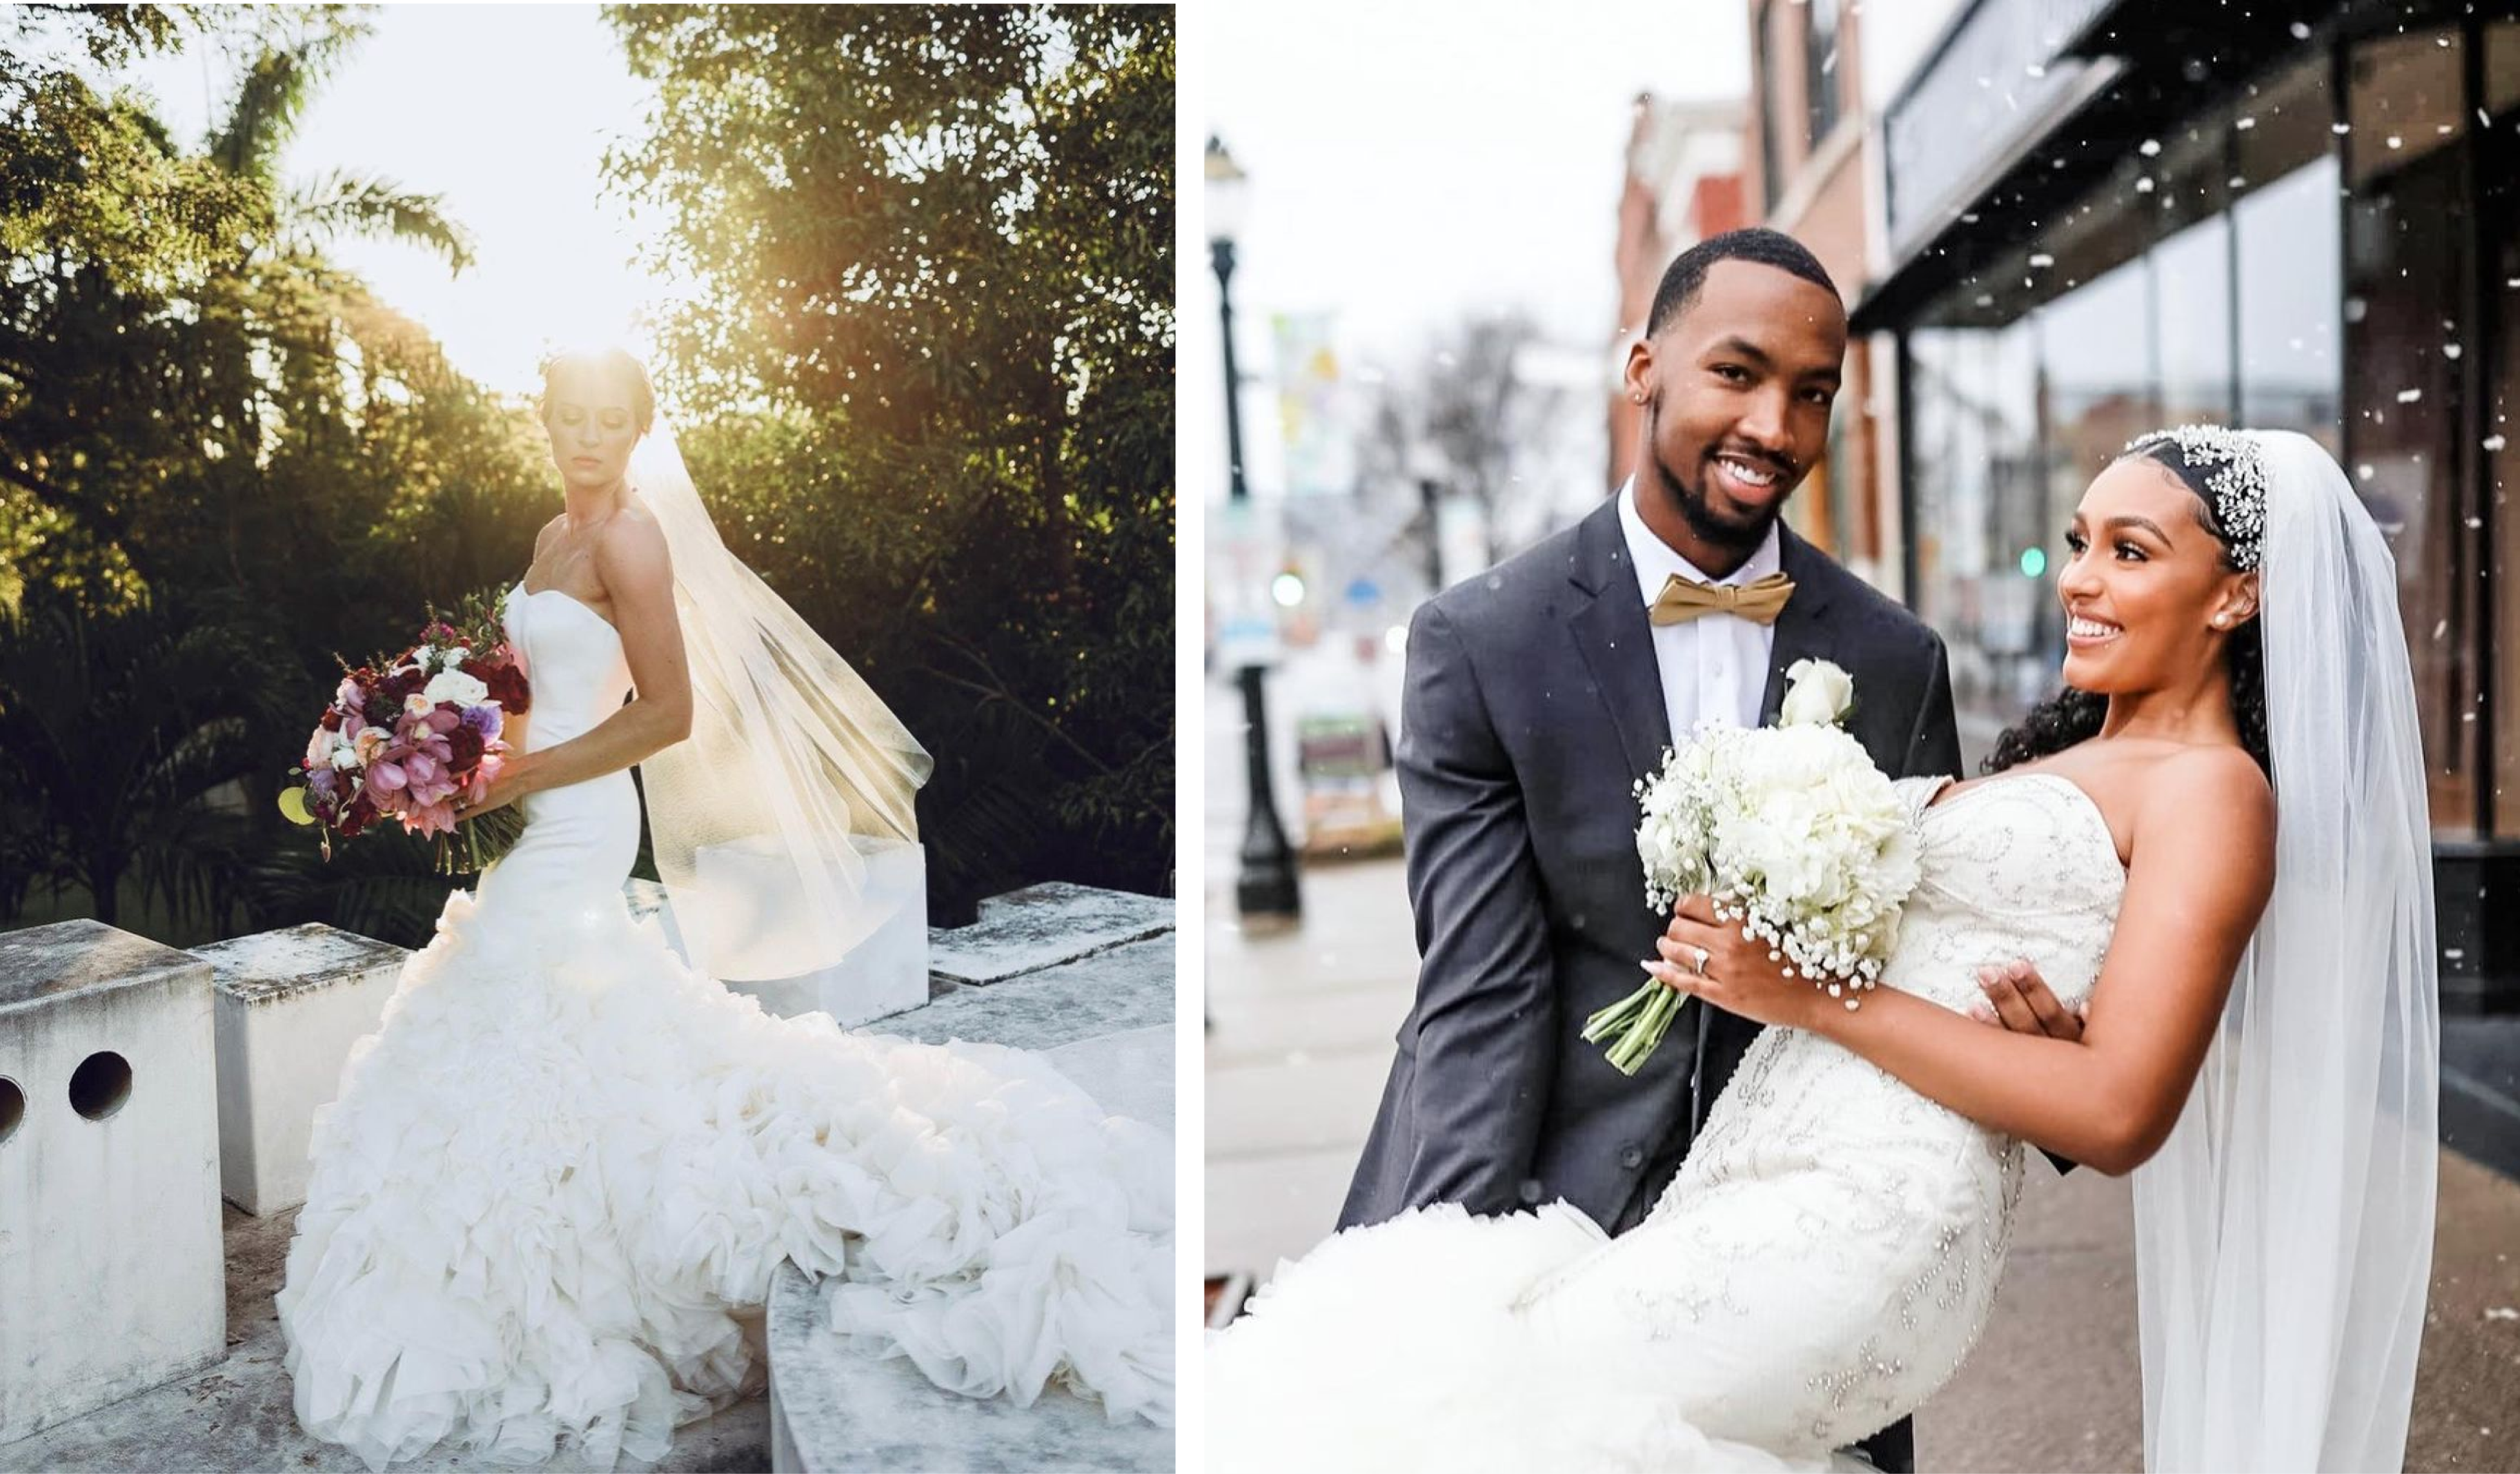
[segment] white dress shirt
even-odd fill
[[[1652,627],[1654,649],[1673,741],[1684,740],[1701,717],[1714,717],[1740,727],[1757,727],[1773,647],[1773,628],[1732,613],[1713,611],[1687,622]],[[1710,578],[1659,538],[1644,523],[1637,508],[1633,478],[1621,491],[1617,511],[1642,597],[1649,609],[1671,574],[1717,586],[1740,586],[1780,570],[1779,537],[1775,525],[1741,567],[1722,579]]]

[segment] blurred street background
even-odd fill
[[[1581,516],[1624,480],[1636,431],[1615,374],[1665,264],[1694,240],[1745,224],[1787,230],[1822,258],[1847,298],[1855,330],[1828,455],[1788,504],[1795,529],[1930,621],[1949,642],[1967,762],[2055,681],[2064,638],[2048,571],[2068,508],[2118,446],[2150,425],[2204,421],[2305,430],[2339,455],[2394,544],[2430,768],[2444,1002],[2443,1176],[2436,1272],[2408,1467],[2520,1469],[2520,520],[2501,511],[2520,465],[2506,435],[2520,360],[2520,7],[2272,2],[2242,9],[2099,0],[1736,0],[1567,12],[1468,4],[1426,15],[1302,4],[1220,16],[1206,189],[1213,273],[1182,310],[1226,315],[1229,364],[1184,363],[1184,392],[1227,398],[1226,442],[1183,463],[1190,494],[1207,498],[1208,1272],[1222,1306],[1329,1229],[1377,1100],[1416,974],[1391,766],[1406,622],[1417,603]],[[1925,1468],[2118,1470],[2141,1462],[2128,1184],[2036,1166],[1996,1322],[1960,1376],[1917,1420]]]

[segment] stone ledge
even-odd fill
[[[318,991],[349,981],[366,979],[379,966],[397,966],[410,955],[406,949],[317,922],[236,938],[192,949],[192,955],[213,964],[215,989],[220,995],[246,1005],[263,1005],[291,995]]]
[[[969,927],[930,929],[930,970],[933,977],[952,984],[987,986],[1173,931],[1176,908],[1172,900],[1061,882],[1046,882],[980,902],[979,919]]]
[[[959,1039],[1043,1051],[1107,1034],[1172,1023],[1175,945],[1170,935],[1157,935],[986,988],[956,988],[936,995],[927,1005],[867,1025],[870,1030],[933,1044]]]
[[[0,933],[0,1015],[64,994],[93,988],[124,988],[167,981],[170,975],[207,967],[191,955],[92,919],[77,919]]]

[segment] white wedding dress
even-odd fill
[[[748,1388],[748,1321],[783,1258],[825,1278],[832,1322],[872,1354],[905,1354],[942,1387],[1027,1403],[1053,1381],[1101,1400],[1110,1417],[1170,1421],[1173,1399],[1171,1139],[1162,1131],[1112,1117],[1037,1056],[986,1045],[931,1047],[842,1031],[820,1013],[783,1020],[682,965],[653,922],[632,923],[620,890],[640,843],[640,798],[628,771],[526,798],[524,837],[472,894],[450,897],[430,945],[408,960],[377,1033],[353,1047],[337,1102],[315,1118],[312,1179],[278,1299],[299,1422],[380,1467],[454,1437],[484,1462],[539,1463],[564,1440],[599,1466],[664,1453],[674,1428]],[[546,748],[582,734],[620,706],[631,683],[617,632],[565,593],[517,590],[504,616],[534,687],[528,745]]]
[[[1644,1222],[1615,1241],[1570,1205],[1489,1219],[1445,1204],[1339,1234],[1280,1271],[1236,1326],[1209,1339],[1206,1363],[1210,1470],[1500,1471],[1828,1468],[1831,1453],[1916,1410],[1958,1368],[1985,1324],[2006,1253],[2025,1148],[1938,1106],[1853,1052],[1803,1030],[1770,1029],[1757,1039],[1712,1110],[1679,1176]],[[1920,829],[1923,873],[1881,983],[1958,1009],[1978,999],[1977,967],[2027,956],[2069,1007],[2089,996],[2109,941],[2126,878],[2105,820],[2073,782],[2032,772],[1988,780],[1933,804],[1947,779],[1900,782]]]

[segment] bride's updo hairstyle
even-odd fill
[[[652,428],[656,401],[649,375],[640,359],[622,347],[573,347],[558,351],[544,361],[541,371],[544,392],[538,415],[549,425],[551,397],[555,380],[563,373],[573,371],[617,380],[628,384],[636,428],[643,437]]]
[[[2064,750],[2100,733],[2106,713],[2107,697],[2069,687],[2030,710],[2018,724],[2002,732],[1982,770],[1995,773]],[[2268,740],[2262,631],[2255,617],[2240,622],[2226,638],[2233,713],[2243,746],[2263,771],[2272,774]],[[2221,522],[2208,477],[2214,467],[2193,461],[2180,439],[2167,432],[2156,432],[2133,443],[2120,459],[2146,458],[2170,470],[2196,498],[2198,520],[2223,546],[2225,567],[2237,570],[2231,534]]]

